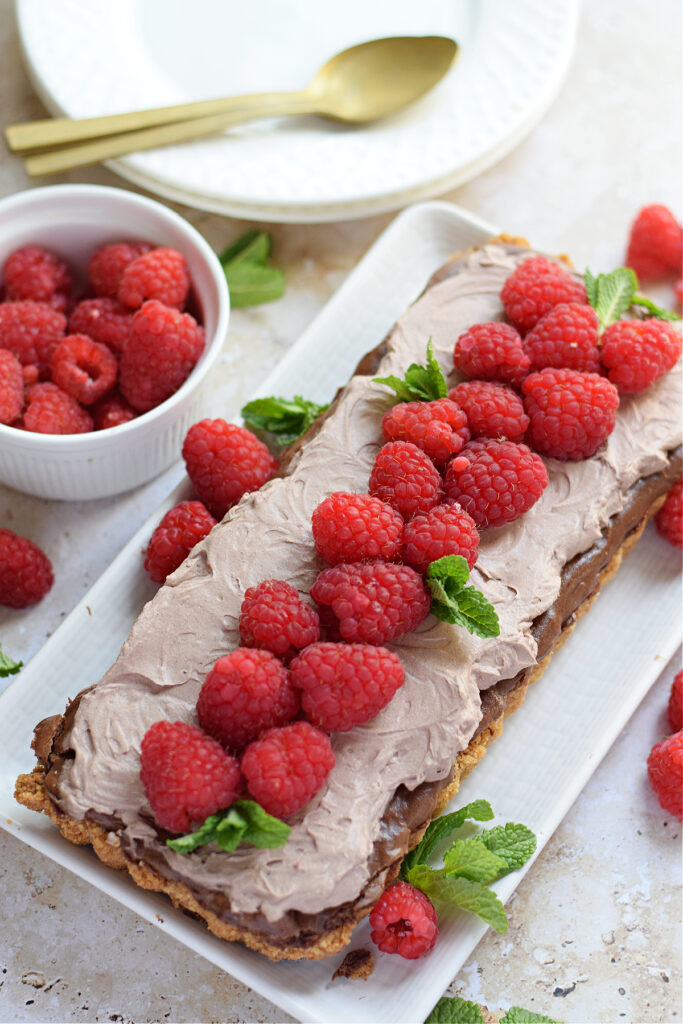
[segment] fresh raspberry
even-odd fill
[[[22,366],[12,353],[5,349],[0,349],[0,424],[10,424],[20,415],[23,407],[24,389]]]
[[[666,540],[677,548],[683,548],[683,480],[677,480],[670,489],[664,503],[655,516],[655,525],[658,533]]]
[[[109,391],[113,386],[116,380],[118,364],[116,358],[107,346],[92,341],[87,335],[66,335],[56,348],[51,360],[51,373],[53,382],[84,405],[90,405]]]
[[[399,657],[382,646],[322,642],[310,645],[293,660],[290,667],[292,683],[301,693],[302,710],[311,723],[325,732],[346,731],[375,717],[381,709],[387,705],[404,682],[404,671]]]
[[[205,419],[192,426],[186,436],[182,451],[188,474],[200,498],[215,517],[220,520],[230,508],[239,501],[243,494],[259,489],[278,470],[278,463],[263,443],[246,429],[226,422],[221,419]]]
[[[530,445],[540,454],[566,461],[578,461],[592,456],[613,430],[620,397],[614,385],[600,375],[564,369],[547,369],[528,376],[522,386],[526,410],[531,422],[527,437]]]
[[[443,497],[441,476],[426,453],[410,442],[396,441],[385,444],[380,450],[375,460],[369,482],[370,494],[391,506],[407,521],[418,512],[427,512],[441,501]]]
[[[679,306],[683,305],[683,277],[675,283],[674,289],[677,300]]]
[[[282,727],[268,730],[261,739],[251,743],[243,755],[241,764],[249,793],[269,814],[281,818],[289,816],[309,802],[322,786],[334,765],[335,759],[329,739],[326,735],[307,722],[299,721]]]
[[[0,348],[9,349],[23,365],[36,365],[48,372],[52,354],[58,343],[64,336],[67,321],[64,315],[51,309],[48,304],[28,301],[0,303]]]
[[[115,390],[98,401],[90,409],[96,430],[107,429],[124,424],[137,417],[137,413],[121,395]]]
[[[667,719],[672,732],[680,731],[683,727],[683,670],[676,675],[673,681],[667,709]]]
[[[24,387],[28,388],[39,381],[40,375],[40,370],[38,365],[34,364],[22,365],[22,374]]]
[[[679,818],[683,818],[683,731],[677,731],[652,748],[647,761],[648,776],[651,784],[663,809]]]
[[[246,591],[241,608],[239,622],[240,640],[245,647],[265,649],[282,658],[288,659],[297,651],[318,640],[320,632],[318,615],[313,608],[303,602],[296,589],[289,583],[279,580],[266,580]]]
[[[548,482],[547,470],[541,458],[525,445],[507,441],[484,440],[468,443],[462,454],[470,464],[463,470],[449,465],[445,480],[445,489],[448,496],[462,506],[479,528],[500,526],[516,519],[530,508],[540,497]]]
[[[598,319],[593,307],[578,303],[559,303],[548,312],[525,337],[524,350],[531,360],[531,370],[536,371],[546,368],[565,368],[586,372],[600,373],[600,356],[598,346]]]
[[[660,204],[654,204],[641,209],[633,223],[631,229],[626,258],[626,264],[633,269],[641,281],[657,280],[665,276],[671,271],[682,271],[683,230],[668,208]]]
[[[204,345],[204,331],[191,316],[177,311],[156,300],[149,300],[132,317],[129,336],[121,356],[119,371],[119,384],[122,394],[137,411],[145,412],[155,407],[176,392],[187,378],[202,353]]]
[[[674,366],[681,353],[681,337],[668,322],[654,319],[618,321],[607,328],[602,336],[601,361],[608,371],[607,376],[622,394],[635,394],[643,392],[660,377]]]
[[[144,567],[154,582],[163,583],[168,575],[177,569],[195,545],[208,534],[216,522],[202,503],[198,501],[184,501],[175,506],[164,515],[151,537],[145,556]]]
[[[68,330],[70,334],[85,334],[94,341],[106,345],[119,357],[129,336],[132,319],[132,312],[112,298],[102,297],[82,301],[75,308],[70,317]]]
[[[471,570],[477,559],[479,542],[479,535],[474,522],[470,515],[464,511],[457,502],[441,504],[426,514],[418,514],[405,526],[403,560],[419,572],[424,574],[431,562],[448,555],[459,555],[465,558]]]
[[[525,259],[507,279],[501,292],[501,297],[507,316],[516,328],[523,334],[532,329],[549,310],[560,303],[587,303],[587,298],[584,285],[557,263],[545,257],[536,256]]]
[[[197,703],[197,713],[200,726],[224,746],[238,754],[268,729],[286,725],[296,717],[299,711],[299,696],[292,684],[289,673],[281,661],[268,651],[239,647],[226,656],[219,658],[204,680]]]
[[[18,535],[7,529],[0,529],[0,605],[20,609],[36,603],[46,595],[53,583],[53,575],[51,563],[39,547],[27,538]]]
[[[93,430],[93,420],[89,413],[71,396],[54,383],[48,382],[35,384],[27,390],[28,405],[24,414],[24,425],[26,430],[51,434],[73,434],[87,432]]]
[[[371,938],[381,951],[402,956],[408,959],[416,959],[428,953],[433,947],[438,936],[437,917],[435,909],[426,895],[420,890],[406,882],[396,881],[386,889],[370,914]]]
[[[467,417],[469,427],[474,438],[483,437],[516,441],[522,441],[530,420],[525,414],[522,400],[511,387],[491,381],[471,380],[462,383],[449,391],[449,397],[461,406]]]
[[[312,515],[312,532],[317,553],[331,566],[345,561],[350,563],[378,559],[390,561],[400,552],[404,519],[389,505],[372,495],[336,492],[318,504]]]
[[[127,266],[140,256],[153,249],[149,243],[115,243],[104,246],[94,252],[90,260],[88,268],[88,279],[95,294],[100,297],[116,298],[122,275]]]
[[[342,564],[322,570],[311,589],[311,596],[321,608],[321,621],[326,627],[328,639],[342,639],[350,643],[364,643],[383,645],[409,632],[422,622],[429,613],[431,601],[420,575],[409,566],[378,562],[374,563]]]
[[[156,248],[140,256],[124,268],[117,293],[118,300],[125,305],[134,308],[140,307],[146,300],[157,300],[167,306],[182,309],[189,292],[190,284],[190,276],[184,257],[177,250],[169,248]]]
[[[470,436],[465,413],[448,397],[429,402],[415,402],[401,403],[394,406],[385,413],[382,420],[382,432],[386,441],[406,441],[414,444],[428,455],[436,464],[444,464],[451,456],[459,451]]]
[[[142,739],[140,761],[140,777],[152,810],[160,827],[176,833],[188,833],[193,823],[203,822],[205,818],[229,807],[239,795],[243,787],[238,760],[226,753],[219,744],[195,726],[182,722],[158,721],[149,728]]]
[[[453,360],[455,367],[468,377],[505,382],[511,384],[519,384],[529,371],[530,364],[529,359],[524,351],[520,334],[510,325],[495,321],[474,325],[460,335],[454,347]]]
[[[32,245],[24,247],[12,253],[5,262],[3,272],[6,295],[9,300],[31,300],[39,302],[49,302],[57,292],[64,296],[70,292],[71,284],[69,273],[65,263],[53,254],[41,247]]]

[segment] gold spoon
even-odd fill
[[[121,114],[77,120],[67,118],[53,119],[9,126],[5,131],[8,146],[12,151],[49,150],[26,158],[26,167],[30,175],[53,173],[98,162],[129,153],[185,141],[255,119],[287,115],[315,114],[343,122],[361,124],[386,117],[404,108],[428,92],[449,70],[458,52],[456,41],[445,37],[389,37],[359,44],[337,54],[319,70],[307,88],[298,92],[266,93],[211,100]]]

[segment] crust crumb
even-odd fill
[[[358,949],[348,952],[342,962],[332,976],[332,981],[338,978],[359,979],[366,980],[374,972],[374,956],[371,950]]]

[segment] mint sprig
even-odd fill
[[[401,867],[401,878],[420,889],[432,900],[457,906],[476,914],[502,935],[508,927],[504,906],[488,885],[524,864],[536,850],[536,837],[526,826],[515,823],[509,823],[484,830],[475,835],[456,838],[444,855],[442,868],[434,868],[426,863],[438,845],[469,821],[488,821],[494,816],[489,802],[477,800],[430,823],[420,843],[405,857]]]
[[[518,1007],[511,1007],[500,1019],[499,1024],[561,1024],[561,1022],[547,1016],[528,1010]]]
[[[627,267],[621,267],[608,274],[599,274],[595,277],[590,270],[586,269],[584,279],[588,300],[598,316],[600,335],[609,326],[618,320],[633,306],[644,308],[656,318],[669,321],[680,320],[679,316],[671,311],[663,309],[646,297],[638,294],[638,280],[634,271]]]
[[[237,800],[226,810],[207,817],[197,831],[166,841],[167,845],[177,853],[188,854],[200,846],[214,841],[223,849],[230,852],[234,851],[241,842],[260,848],[275,849],[285,844],[291,829],[286,823],[266,813],[260,805],[251,800]]]
[[[484,1024],[484,1019],[479,1005],[476,1003],[457,997],[443,997],[439,1000],[426,1019],[425,1024]]]
[[[281,446],[287,446],[307,431],[317,417],[327,409],[328,405],[320,405],[304,399],[302,396],[296,395],[291,399],[273,396],[251,400],[241,410],[241,415],[246,425],[252,429],[275,435]]]
[[[16,661],[2,651],[2,644],[0,644],[0,678],[4,678],[18,673],[23,666],[23,661]]]
[[[464,627],[471,633],[484,637],[494,637],[499,635],[500,629],[498,617],[494,607],[483,594],[473,586],[464,586],[469,578],[469,570],[466,559],[459,555],[448,555],[432,562],[427,569],[425,580],[432,594],[431,611],[438,619]]]
[[[266,231],[252,230],[246,233],[219,255],[219,260],[223,268],[229,288],[231,304],[235,308],[257,305],[280,298],[284,292],[285,285],[283,271],[266,265],[271,246],[271,237]]]
[[[427,360],[425,366],[415,363],[409,366],[403,379],[393,375],[385,377],[373,378],[373,382],[383,384],[393,389],[401,402],[406,402],[415,400],[424,401],[431,401],[448,396],[448,387],[443,373],[434,355],[431,336],[427,344]]]

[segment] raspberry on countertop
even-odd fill
[[[676,675],[673,681],[669,698],[667,709],[667,719],[672,732],[680,731],[683,727],[683,670]]]
[[[647,759],[647,768],[649,780],[662,808],[680,819],[683,815],[683,731],[677,731],[653,747]]]
[[[0,605],[20,609],[36,603],[44,597],[52,587],[54,577],[50,561],[40,548],[28,538],[20,536],[8,529],[0,529]]]
[[[681,272],[683,261],[683,229],[666,205],[652,204],[641,209],[631,227],[626,259],[626,264],[633,269],[641,281],[655,281],[672,272]]]
[[[683,548],[683,480],[678,480],[671,486],[664,503],[655,516],[655,524],[657,532],[666,540],[677,548]]]

